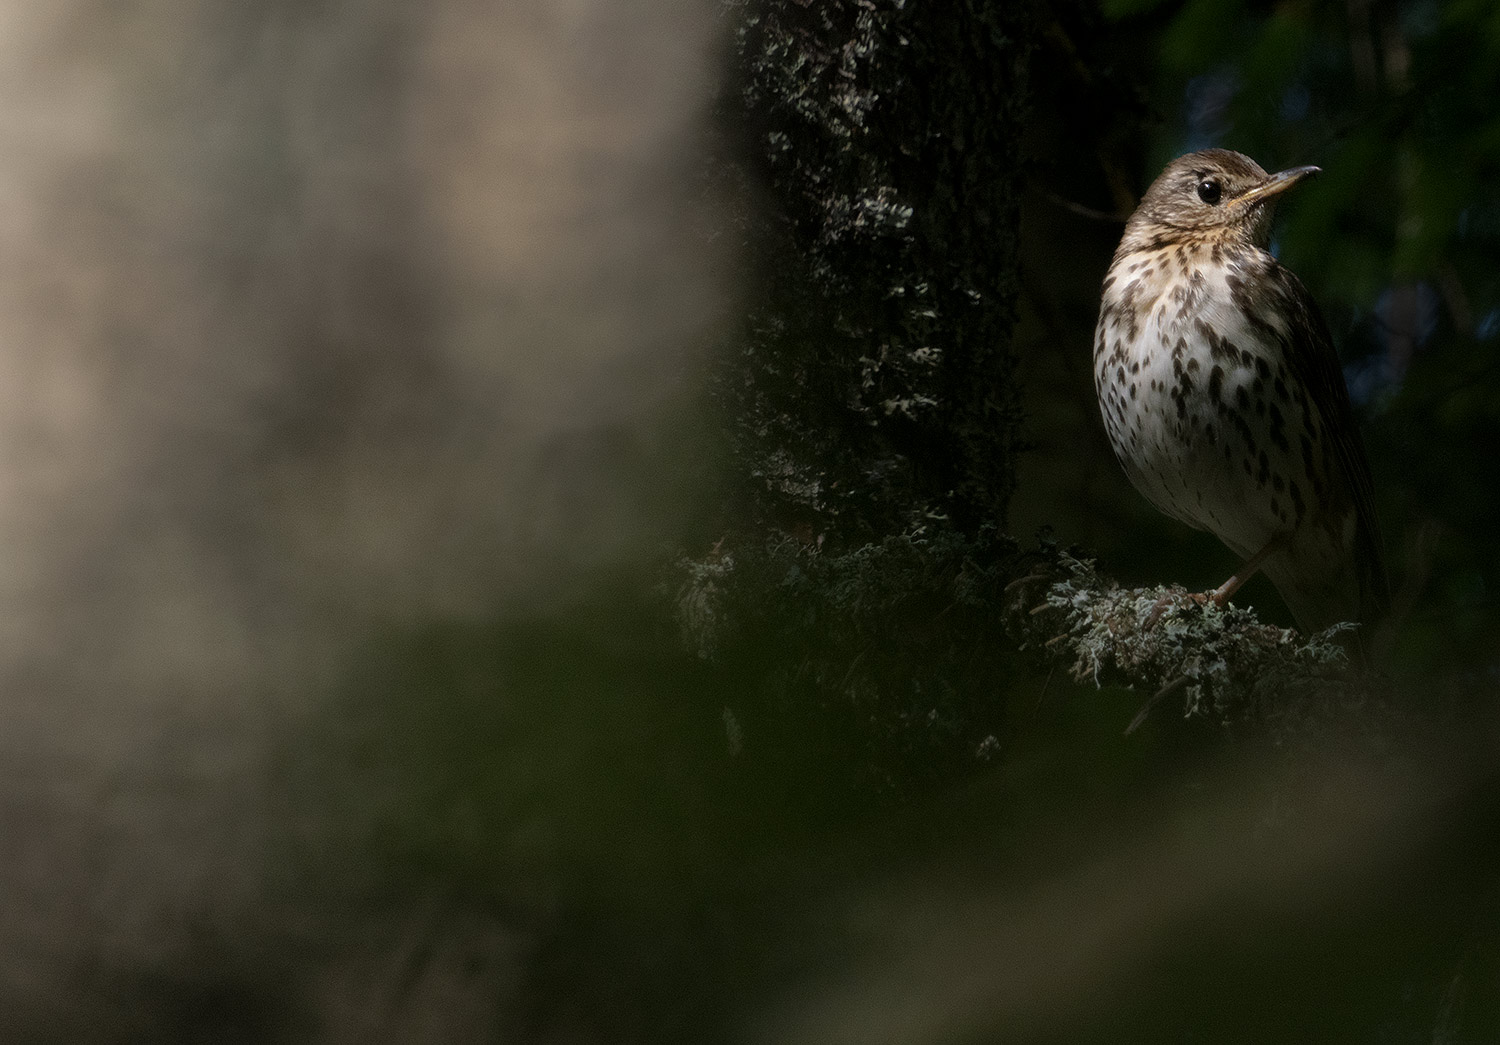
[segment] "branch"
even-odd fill
[[[1224,724],[1247,723],[1286,727],[1368,695],[1376,680],[1353,667],[1338,637],[1344,625],[1312,637],[1261,622],[1250,607],[1204,605],[1179,586],[1125,589],[1098,573],[1093,563],[1057,550],[1042,549],[1032,559],[1028,575],[1007,584],[1001,611],[1009,639],[1041,661],[1066,666],[1075,681],[1128,686],[1153,694],[1126,732],[1133,731],[1158,704],[1181,693],[1187,717],[1208,716]]]
[[[1378,680],[1351,666],[1336,629],[1311,637],[1261,622],[1250,608],[1205,606],[1179,587],[1125,589],[1098,572],[1093,563],[1047,541],[1030,550],[991,529],[972,536],[942,529],[915,532],[831,555],[812,542],[789,540],[736,548],[726,541],[707,559],[679,563],[685,575],[676,592],[677,613],[689,645],[700,657],[776,674],[778,662],[796,666],[781,672],[785,687],[824,701],[887,709],[902,721],[995,699],[996,691],[1014,683],[1018,657],[1041,668],[1062,667],[1079,683],[1133,688],[1147,695],[1132,730],[1152,712],[1180,699],[1183,715],[1285,735],[1367,699]],[[944,690],[955,694],[943,708],[925,711]]]

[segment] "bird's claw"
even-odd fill
[[[1214,605],[1218,607],[1222,607],[1222,601],[1217,591],[1205,592],[1186,592],[1179,588],[1175,588],[1167,590],[1158,598],[1146,615],[1143,626],[1147,629],[1154,628],[1169,607],[1184,600],[1198,606]]]

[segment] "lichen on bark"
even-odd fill
[[[719,170],[746,202],[735,222],[759,279],[744,329],[715,381],[741,478],[731,526],[753,536],[779,531],[847,548],[941,518],[967,530],[1002,519],[1014,485],[1013,462],[1020,414],[1010,339],[1015,312],[1022,127],[1029,47],[1014,5],[957,4],[948,7],[835,0],[829,3],[757,2],[732,4],[736,75],[718,107],[725,144]]]

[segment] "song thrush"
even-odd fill
[[[1272,209],[1278,195],[1319,170],[1304,166],[1270,175],[1245,155],[1215,148],[1181,157],[1165,167],[1130,218],[1105,280],[1095,339],[1096,388],[1110,441],[1130,480],[1159,510],[1196,528],[1211,531],[1244,561],[1241,569],[1208,597],[1221,604],[1259,569],[1270,577],[1305,632],[1343,621],[1374,622],[1390,601],[1366,458],[1326,322],[1301,282],[1267,251]]]

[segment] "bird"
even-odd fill
[[[1390,591],[1375,509],[1370,469],[1327,322],[1302,282],[1268,251],[1274,205],[1282,194],[1320,171],[1310,165],[1269,174],[1250,157],[1225,149],[1207,149],[1173,159],[1146,191],[1127,223],[1103,283],[1094,343],[1095,386],[1105,427],[1116,457],[1135,488],[1162,512],[1194,528],[1214,533],[1242,562],[1224,584],[1195,598],[1221,606],[1258,570],[1269,577],[1303,632],[1310,635],[1346,621],[1374,628],[1390,606]]]

